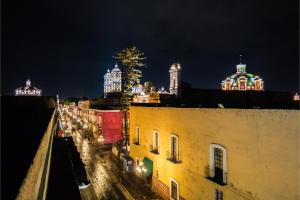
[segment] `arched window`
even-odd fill
[[[243,76],[239,78],[238,81],[238,89],[241,90],[246,90],[247,88],[247,79]]]
[[[257,90],[261,90],[261,81],[260,80],[256,80],[255,83],[255,89]]]
[[[153,130],[152,137],[152,146],[151,144],[150,150],[152,153],[159,154],[159,131],[155,130]]]
[[[218,144],[211,144],[209,149],[210,151],[210,163],[209,167],[210,171],[209,175],[212,180],[217,183],[222,184],[227,184],[227,153],[226,149],[222,146]]]
[[[171,178],[170,179],[170,199],[173,200],[179,200],[179,185],[178,183],[175,179]]]

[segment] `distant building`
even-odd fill
[[[170,94],[175,94],[173,95],[179,96],[181,92],[181,65],[179,63],[176,63],[172,64],[169,70],[170,78],[170,86],[169,91],[170,89]]]
[[[111,70],[107,69],[107,73],[104,76],[104,97],[106,98],[108,93],[114,93],[121,92],[121,86],[122,82],[121,79],[122,73],[120,69],[118,67],[117,63],[116,63],[114,68],[110,71]]]
[[[15,96],[41,96],[42,91],[39,89],[31,85],[31,81],[28,79],[27,78],[26,85],[27,86],[24,86],[20,87],[15,90]]]
[[[294,97],[293,95],[293,100],[296,101],[300,101],[300,95],[299,97],[298,93],[295,93]]]
[[[236,64],[237,71],[236,73],[228,77],[224,80],[222,81],[221,85],[223,90],[255,90],[260,91],[264,90],[263,80],[258,76],[246,72],[246,65],[241,63],[237,65]]]

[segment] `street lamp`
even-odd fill
[[[100,135],[98,139],[98,141],[101,145],[104,141],[104,139],[102,135]]]
[[[144,172],[147,172],[147,169],[145,167],[143,162],[141,161],[137,167],[136,169],[138,173],[142,178],[143,182],[144,181],[143,176]],[[136,184],[138,188],[138,193],[140,193],[138,185],[140,184]]]
[[[143,180],[143,174],[148,171],[147,170],[145,167],[143,162],[140,162],[136,169],[137,169],[137,171],[141,176]]]

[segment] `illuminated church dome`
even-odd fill
[[[139,79],[137,79],[137,81],[135,85],[133,87],[133,93],[136,94],[142,94],[144,92],[144,88],[142,84],[141,84]]]
[[[41,90],[31,85],[31,81],[28,79],[27,78],[26,85],[27,86],[24,86],[20,87],[15,90],[15,96],[41,96]]]
[[[241,64],[236,65],[237,71],[236,73],[228,77],[224,80],[222,81],[221,85],[223,90],[255,90],[260,91],[264,89],[263,85],[263,81],[259,76],[248,73],[247,73],[245,64],[239,63]]]
[[[104,76],[104,97],[106,97],[108,93],[122,92],[121,91],[121,87],[122,81],[121,79],[122,73],[117,64],[117,62],[114,67],[111,71],[108,69],[106,74]]]

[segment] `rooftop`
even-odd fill
[[[175,98],[175,96],[165,95],[167,96],[160,96],[161,104],[137,103],[131,103],[132,106],[159,107],[174,107],[197,108],[229,108],[252,109],[290,109],[299,110],[299,101],[293,101],[293,93],[287,92],[260,91],[231,91],[215,90],[195,89],[191,88],[188,90],[184,91],[181,98]]]

